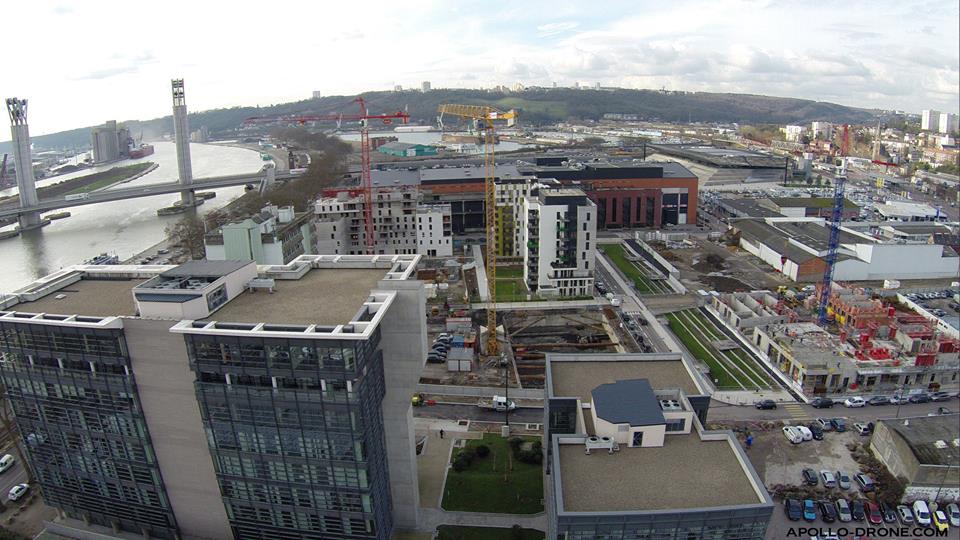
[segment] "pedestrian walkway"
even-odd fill
[[[452,433],[447,432],[444,439],[440,439],[440,432],[431,430],[427,435],[427,440],[422,453],[417,457],[418,473],[418,482],[420,497],[420,507],[425,508],[439,508],[448,465],[451,448],[454,438]]]
[[[522,514],[503,514],[471,512],[446,511],[434,508],[420,508],[420,525],[418,531],[435,531],[439,525],[450,525],[509,528],[516,524],[524,528],[546,531],[546,517],[544,513],[530,515]]]
[[[806,422],[811,420],[811,418],[801,404],[793,403],[786,403],[781,406],[789,414],[792,419],[802,422]]]

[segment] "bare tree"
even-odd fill
[[[189,253],[192,259],[203,259],[205,255],[204,237],[206,232],[204,222],[194,214],[190,214],[171,224],[165,228],[165,233],[168,239]]]
[[[19,461],[27,474],[27,483],[34,483],[35,480],[32,469],[26,459],[21,447],[21,433],[18,425],[15,424],[12,417],[12,408],[7,395],[7,390],[4,384],[0,384],[0,422],[10,438],[14,450]]]

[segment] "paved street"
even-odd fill
[[[432,406],[425,406],[414,409],[415,416],[427,418],[447,419],[449,420],[468,419],[472,421],[493,422],[504,422],[504,413],[481,409],[474,405],[439,404]],[[518,423],[543,423],[543,408],[520,408],[510,413],[510,421]]]
[[[960,401],[953,399],[945,402],[918,404],[905,404],[898,407],[894,405],[878,406],[868,406],[861,408],[846,408],[840,403],[829,409],[816,409],[809,405],[796,403],[788,404],[779,404],[776,410],[759,410],[751,406],[735,406],[712,400],[708,414],[708,421],[716,421],[731,420],[736,421],[759,420],[786,420],[790,419],[802,422],[811,420],[817,417],[844,417],[857,421],[871,421],[898,417],[925,416],[929,413],[937,411],[939,407],[947,407],[953,412],[960,412]]]
[[[0,474],[0,495],[5,505],[7,502],[7,497],[10,490],[16,484],[27,482],[27,474],[21,462],[17,459],[16,463],[8,470]],[[16,455],[11,448],[9,452],[16,460]]]

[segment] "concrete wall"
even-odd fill
[[[124,325],[130,357],[145,418],[161,472],[164,485],[179,526],[185,537],[211,539],[230,538],[232,534],[221,497],[203,427],[193,384],[195,378],[189,367],[184,337],[168,332],[174,321],[135,319],[124,319]]]
[[[393,510],[394,527],[400,529],[414,529],[418,526],[419,496],[413,415],[410,397],[416,391],[427,348],[425,292],[421,281],[411,280],[381,280],[378,285],[379,289],[396,290],[398,295],[380,325],[384,367],[384,379],[386,391],[382,407]]]

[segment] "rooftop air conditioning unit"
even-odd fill
[[[602,449],[606,449],[611,454],[620,450],[618,443],[609,437],[603,436],[605,437],[590,436],[585,441],[585,451],[586,455],[591,455],[591,450]]]
[[[660,401],[661,409],[665,411],[678,411],[683,410],[679,400],[671,399],[662,399]]]

